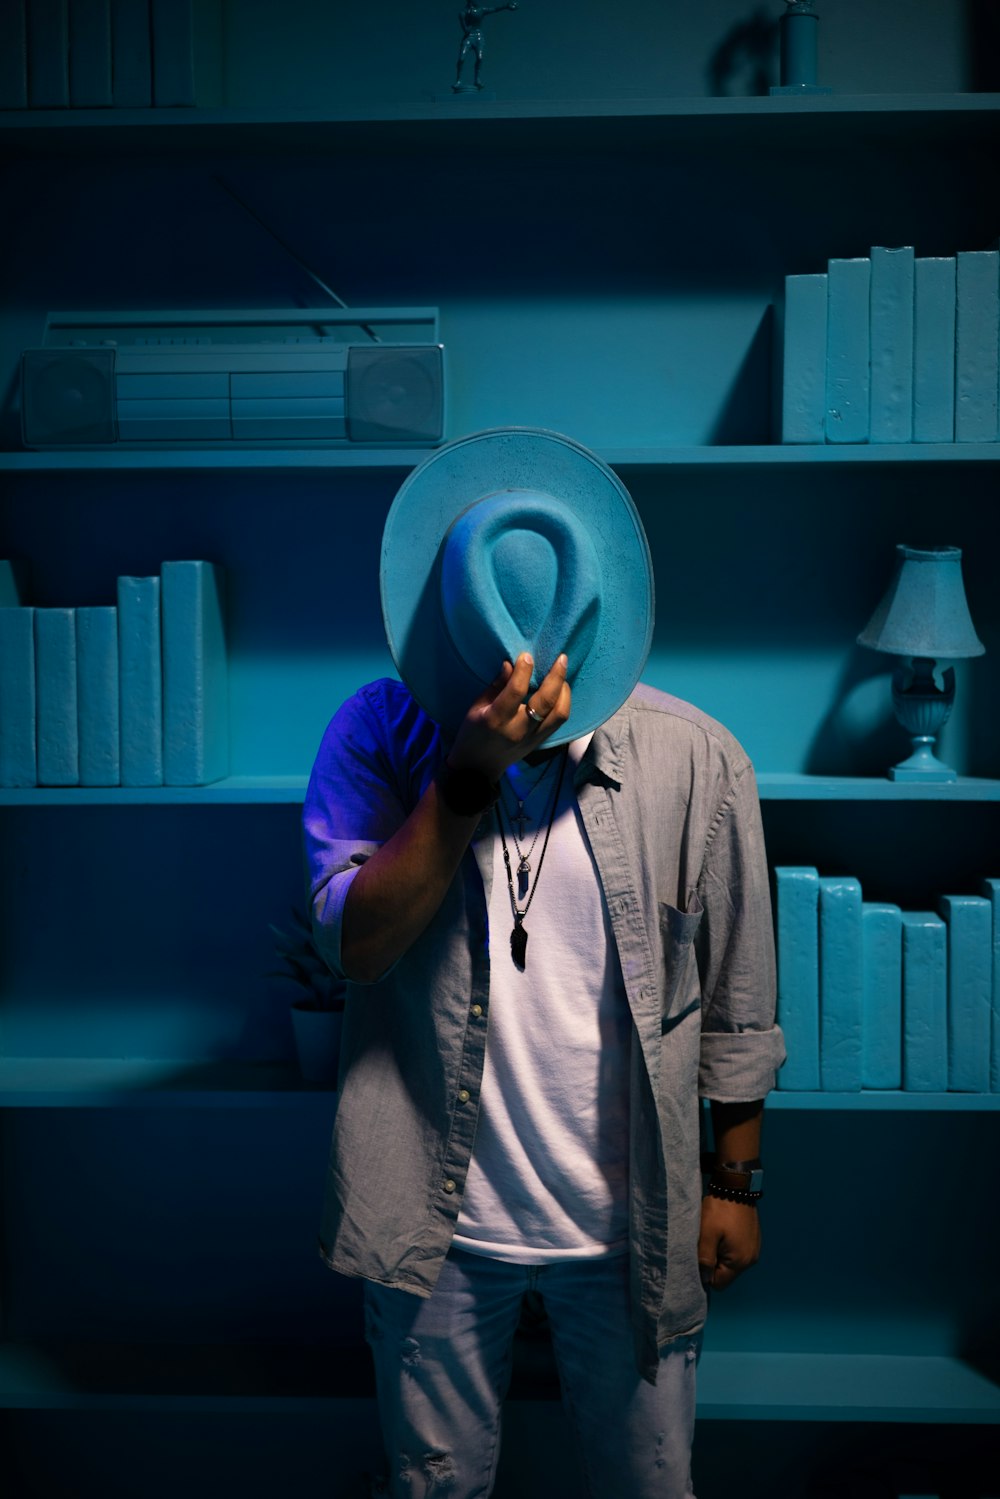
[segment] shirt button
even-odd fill
[[[470,1099],[470,1091],[464,1088],[459,1091],[457,1096],[460,1103],[463,1104],[467,1103]]]
[[[483,1006],[477,1003],[472,1005],[471,1010],[471,1015],[476,1018],[482,1017],[483,1011]]]
[[[444,1191],[450,1194],[455,1192],[456,1188],[456,1182],[450,1178],[446,1178],[443,1184]]]

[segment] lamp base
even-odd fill
[[[928,658],[914,657],[910,672],[898,665],[893,675],[892,693],[894,709],[898,720],[908,731],[911,737],[912,755],[888,771],[889,780],[905,782],[948,783],[957,781],[957,773],[932,752],[936,736],[950,716],[955,694],[955,675],[952,667],[942,673],[943,686],[939,688],[934,681],[934,661]]]
[[[901,782],[948,783],[957,781],[957,772],[938,758],[933,752],[934,736],[915,736],[912,741],[915,751],[905,760],[887,771],[889,780]]]

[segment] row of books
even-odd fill
[[[823,443],[990,442],[998,440],[998,381],[1000,377],[1000,251],[964,251],[949,257],[916,257],[912,247],[872,248],[868,257],[828,260],[826,273],[785,277],[781,410],[783,443]]]
[[[788,1059],[778,1075],[779,1088],[809,1091],[893,1090],[979,1093],[1000,1092],[1000,879],[984,880],[980,894],[943,895],[934,911],[907,911],[894,904],[864,901],[860,881],[851,877],[825,877],[807,865],[775,869],[778,973],[778,1016],[786,1037]]]
[[[193,28],[193,0],[2,0],[0,7],[0,109],[180,106],[195,104]]]
[[[225,573],[207,561],[167,561],[157,577],[118,577],[116,605],[58,608],[9,601],[18,575],[8,564],[0,564],[0,594],[9,600],[0,610],[0,785],[8,787],[53,786],[198,786],[223,778],[229,769],[227,666],[225,628]]]

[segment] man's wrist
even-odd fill
[[[445,759],[441,762],[435,777],[440,796],[446,807],[458,816],[480,817],[494,806],[500,795],[499,785],[491,780],[484,771],[470,766],[454,767]]]
[[[703,1193],[726,1200],[755,1204],[763,1197],[764,1175],[763,1166],[759,1157],[744,1161],[719,1160],[716,1155],[704,1155],[701,1162],[703,1177]]]

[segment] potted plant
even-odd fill
[[[299,911],[293,909],[290,928],[286,931],[270,925],[276,952],[285,965],[268,975],[292,985],[291,1011],[296,1049],[302,1076],[308,1082],[336,1085],[346,985],[332,973],[316,947],[310,925]]]

